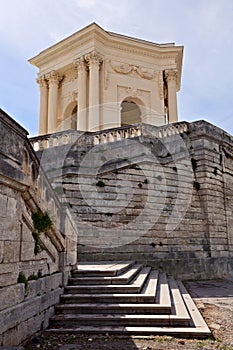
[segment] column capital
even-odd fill
[[[173,81],[175,81],[177,84],[178,72],[176,69],[167,69],[169,70],[165,70],[165,76],[167,83]]]
[[[45,75],[41,75],[43,76],[39,76],[36,80],[37,83],[39,84],[40,88],[45,88],[45,87],[47,88],[48,87],[48,83],[46,78]]]
[[[94,50],[91,52],[86,55],[85,54],[85,59],[87,63],[88,66],[93,65],[97,65],[99,67],[100,65],[103,61],[103,56],[98,53],[98,52]]]
[[[83,56],[77,59],[73,62],[74,67],[76,68],[78,72],[81,71],[86,71],[87,68],[86,65],[85,57]]]
[[[59,83],[61,80],[62,79],[58,72],[54,71],[49,72],[51,73],[46,74],[46,76],[45,76],[49,83],[49,84],[51,83],[55,83],[53,84],[59,85]]]

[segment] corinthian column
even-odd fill
[[[87,96],[86,98],[87,92],[87,74],[86,65],[84,57],[81,57],[74,62],[75,67],[77,68],[78,74],[78,111],[77,126],[77,130],[87,131],[88,130],[87,119]]]
[[[178,121],[177,102],[177,98],[176,94],[177,88],[177,70],[173,69],[171,69],[165,71],[165,76],[167,84],[168,92],[168,119],[169,123],[173,123]]]
[[[99,55],[96,51],[92,51],[92,52],[86,55],[85,58],[89,67],[89,121],[88,130],[91,131],[99,130],[100,124],[100,117],[99,102],[100,104],[99,95],[99,71],[100,65],[102,61],[102,56]]]
[[[49,84],[49,89],[48,108],[48,133],[51,133],[56,132],[57,124],[57,114],[58,94],[58,89],[59,83],[61,79],[59,75],[56,71],[53,71],[46,75],[46,79],[48,80]]]
[[[45,76],[42,76],[37,79],[37,83],[39,84],[40,88],[40,103],[39,122],[39,127],[38,129],[39,135],[43,135],[47,133],[48,131],[48,86],[47,81],[45,78]]]

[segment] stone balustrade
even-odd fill
[[[177,134],[181,134],[187,132],[189,123],[185,122],[180,123],[171,124],[159,127],[149,125],[141,123],[128,126],[124,127],[114,128],[101,131],[93,132],[82,132],[74,130],[69,130],[52,134],[39,136],[31,138],[30,141],[34,150],[39,151],[50,148],[67,144],[71,144],[77,141],[80,143],[78,139],[83,139],[82,135],[85,135],[85,143],[91,146],[113,142],[119,141],[123,139],[132,138],[143,136],[144,132],[149,130],[152,135],[158,138],[162,138],[171,136]]]

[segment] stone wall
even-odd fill
[[[63,209],[46,176],[27,137],[27,132],[0,109],[0,138],[1,142],[0,159],[0,291],[0,345],[17,345],[30,336],[43,329],[48,325],[49,316],[53,313],[54,306],[58,301],[71,269],[77,262],[77,236],[76,227],[67,209]],[[40,252],[35,251],[35,241],[32,234],[35,230],[31,214],[39,212],[47,212],[52,221],[51,227],[39,235]]]
[[[61,200],[68,206],[79,229],[79,240],[78,251],[80,260],[101,260],[108,259],[123,260],[136,259],[184,279],[221,277],[233,275],[232,187],[233,175],[233,141],[231,135],[204,121],[192,123],[178,123],[158,128],[143,124],[117,129],[111,129],[100,132],[83,134],[72,132],[53,134],[49,139],[50,148],[44,149],[42,139],[33,139],[32,143],[38,142],[40,147],[38,153],[54,188]],[[61,155],[58,163],[57,154]],[[66,141],[63,145],[62,136]]]

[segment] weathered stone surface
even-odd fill
[[[24,300],[24,296],[25,290],[24,284],[20,283],[22,284],[18,284],[3,288],[0,289],[0,311],[4,309],[8,308],[16,304],[18,304]]]

